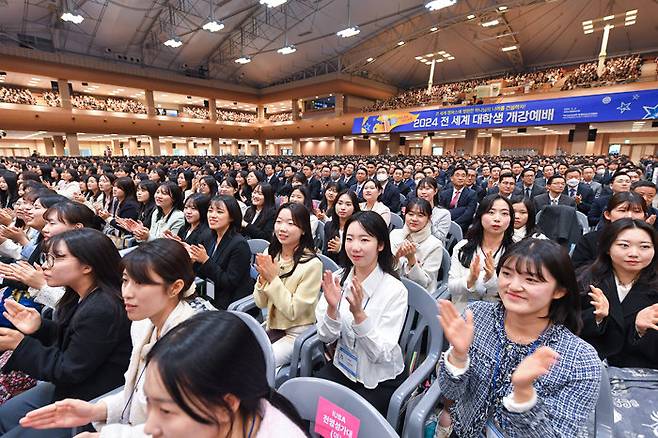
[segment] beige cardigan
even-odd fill
[[[315,308],[319,298],[322,274],[322,262],[316,257],[305,263],[299,263],[291,275],[283,279],[277,276],[269,284],[260,278],[255,285],[253,294],[256,305],[260,308],[268,308],[267,329],[274,329],[285,330],[295,327],[315,323]],[[293,268],[293,262],[284,262],[278,255],[275,261],[279,266],[279,276],[288,272]]]

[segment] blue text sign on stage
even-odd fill
[[[355,118],[352,131],[353,134],[371,134],[393,132],[433,131],[437,130],[528,126],[539,125],[585,123],[658,119],[658,89],[602,94],[584,96],[530,101],[456,107],[442,107],[437,109],[416,111],[400,111]]]

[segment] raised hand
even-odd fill
[[[653,214],[648,217],[647,217],[645,221],[649,224],[653,226],[656,220],[656,216],[657,215]]]
[[[328,241],[327,243],[327,247],[329,252],[337,253],[340,252],[342,244],[339,236],[335,236],[335,237]]]
[[[192,261],[192,262],[205,263],[209,258],[206,250],[204,246],[200,244],[195,245],[187,245],[188,253]]]
[[[328,305],[328,313],[331,318],[335,320],[337,317],[337,311],[341,298],[341,288],[339,280],[330,270],[326,270],[323,275],[322,282],[322,288],[323,294]]]
[[[5,310],[2,315],[9,321],[21,332],[27,335],[35,333],[41,325],[41,317],[38,311],[33,308],[26,307],[12,299],[6,299],[4,302],[5,306]]]
[[[486,282],[492,278],[495,272],[495,264],[493,254],[490,250],[485,253],[485,264],[484,269],[485,273],[484,280]]]
[[[0,212],[0,224],[7,226],[10,225],[13,219],[13,215],[10,209],[1,209]]]
[[[658,303],[651,306],[647,307],[643,309],[637,314],[635,322],[635,327],[637,332],[640,336],[644,336],[649,329],[658,330]]]
[[[271,256],[267,254],[256,254],[256,269],[259,273],[260,277],[268,283],[272,282],[278,274],[278,265],[273,261]]]
[[[24,335],[20,331],[8,328],[0,327],[0,351],[15,350],[23,339]]]
[[[168,229],[163,232],[163,237],[180,242],[182,242],[182,240],[179,236],[172,233],[171,230]]]
[[[27,413],[19,422],[22,427],[38,429],[65,428],[69,428],[83,426],[94,421],[104,421],[107,416],[105,403],[93,404],[85,401],[73,399],[65,399]]]
[[[453,303],[447,300],[439,300],[439,320],[444,331],[444,335],[453,349],[451,356],[453,360],[449,357],[450,362],[456,366],[464,366],[474,337],[474,328],[473,315],[471,311],[467,310],[465,319],[459,314]]]
[[[599,323],[609,314],[609,303],[606,297],[600,288],[590,285],[591,292],[587,294],[593,299],[589,302],[594,306],[594,313],[596,322]]]
[[[352,280],[351,292],[346,298],[349,304],[349,308],[354,318],[354,323],[359,324],[365,320],[366,316],[362,305],[364,297],[364,293],[362,285],[358,279],[353,275]]]
[[[532,386],[536,379],[548,373],[551,367],[556,363],[559,358],[559,354],[548,346],[544,346],[537,348],[533,353],[522,360],[512,375],[512,383],[514,387],[513,397],[516,402],[521,403],[531,400],[534,390]]]
[[[473,288],[477,280],[480,273],[480,258],[478,254],[474,254],[470,267],[469,276],[467,280],[467,286],[469,289]]]

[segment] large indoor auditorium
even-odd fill
[[[658,438],[658,0],[0,0],[0,436],[11,438]]]

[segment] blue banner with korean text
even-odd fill
[[[658,119],[658,89],[602,94],[563,98],[458,107],[444,107],[432,110],[391,112],[386,114],[354,118],[352,134],[370,134],[394,132],[431,131],[441,130],[514,127],[559,124],[588,123]]]

